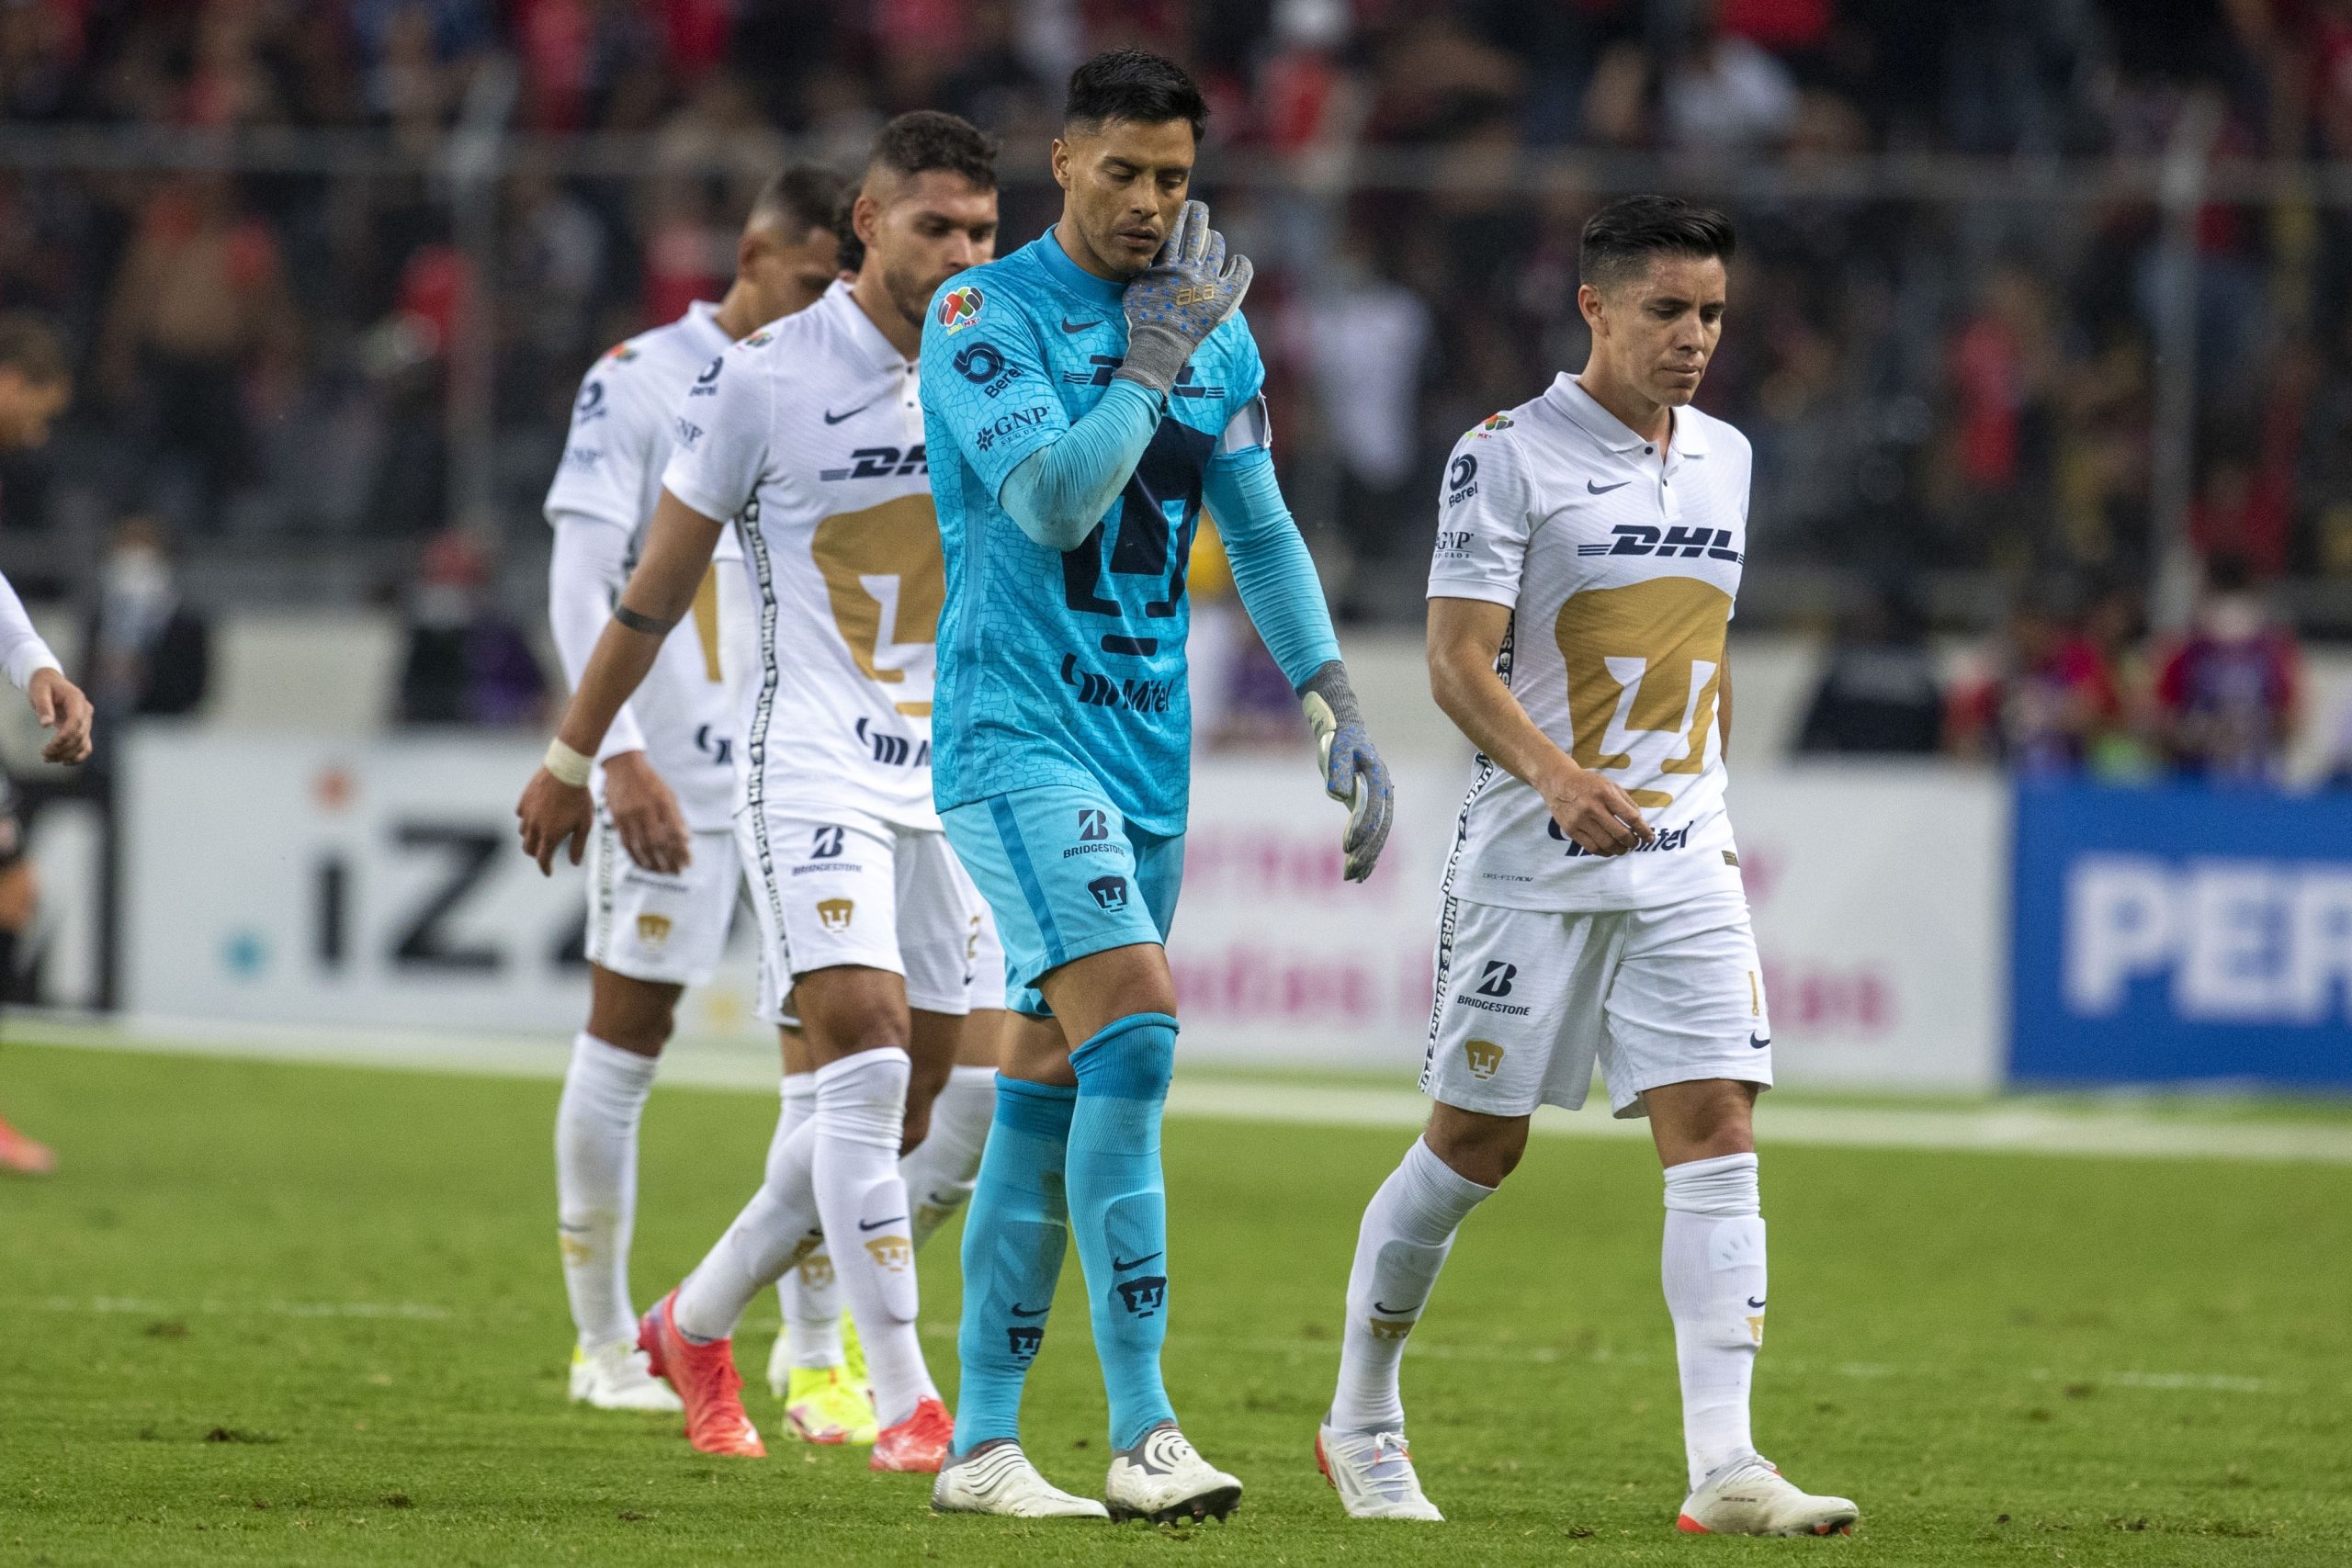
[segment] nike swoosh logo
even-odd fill
[[[1751,1032],[1748,1043],[1749,1046],[1753,1049],[1760,1050],[1768,1048],[1771,1043],[1770,1038],[1758,1039]]]
[[[823,414],[824,422],[829,425],[837,424],[873,406],[873,399],[866,404],[863,404],[839,414],[828,411]]]
[[[1373,1306],[1375,1312],[1395,1316],[1400,1316],[1421,1310],[1419,1306],[1405,1309],[1390,1308],[1375,1300]]]
[[[1009,1308],[1014,1317],[1035,1317],[1045,1315],[1050,1308],[1024,1309],[1015,1303]]]
[[[1069,321],[1066,317],[1060,321],[1061,329],[1067,333],[1074,333],[1092,329],[1102,324],[1102,319],[1074,323]]]
[[[1114,1271],[1121,1271],[1140,1267],[1164,1256],[1164,1252],[1157,1252],[1131,1260],[1114,1259]]]
[[[883,1228],[889,1225],[904,1224],[908,1216],[902,1215],[883,1221],[871,1223],[859,1222],[858,1228],[863,1232],[868,1232]]]
[[[1747,1304],[1751,1308],[1762,1310],[1766,1303],[1764,1300],[1754,1298],[1747,1298]]]
[[[1600,486],[1589,479],[1587,488],[1591,494],[1598,495],[1608,493],[1619,488],[1623,488],[1633,481],[1622,481],[1607,486]]]

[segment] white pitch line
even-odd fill
[[[2041,1155],[2164,1160],[2207,1159],[2352,1165],[2352,1123],[2211,1119],[2124,1110],[2078,1111],[2018,1100],[1949,1108],[1784,1103],[1767,1094],[1757,1111],[1759,1142],[1777,1145]],[[147,1019],[111,1021],[49,1012],[28,1018],[23,1029],[33,1043],[538,1079],[560,1078],[569,1056],[569,1043],[548,1037],[209,1023]],[[1293,1124],[1367,1128],[1419,1128],[1426,1120],[1429,1102],[1412,1089],[1220,1077],[1213,1065],[1182,1066],[1167,1106],[1172,1116]],[[663,1086],[774,1092],[778,1064],[764,1049],[685,1039],[664,1055]],[[1532,1122],[1538,1135],[1647,1140],[1645,1122],[1613,1118],[1599,1101],[1577,1113],[1541,1107]]]

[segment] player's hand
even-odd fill
[[[617,754],[605,761],[605,804],[624,850],[640,868],[662,874],[673,874],[690,863],[690,836],[675,795],[640,750]]]
[[[524,852],[537,862],[543,874],[551,874],[554,856],[568,844],[570,863],[580,864],[594,821],[594,803],[588,788],[565,784],[542,767],[535,773],[517,806],[518,829]]]
[[[1578,769],[1562,783],[1541,791],[1557,824],[1566,837],[1590,853],[1603,857],[1620,855],[1656,840],[1656,831],[1646,822],[1641,811],[1623,789],[1594,771]]]
[[[1129,327],[1129,342],[1124,362],[1114,377],[1136,382],[1165,397],[1201,343],[1238,308],[1254,275],[1247,256],[1227,256],[1223,237],[1209,227],[1207,206],[1200,201],[1188,201],[1152,265],[1125,287],[1123,302]]]
[[[27,694],[32,712],[42,726],[53,731],[42,752],[44,760],[53,763],[78,764],[92,755],[93,705],[85,694],[56,670],[45,668],[36,671],[28,683]]]
[[[1302,703],[1317,739],[1327,795],[1351,807],[1349,823],[1343,841],[1344,880],[1361,883],[1372,874],[1393,822],[1394,791],[1390,773],[1369,737],[1343,666],[1335,660],[1320,668],[1301,691]]]

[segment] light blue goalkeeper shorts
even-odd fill
[[[941,817],[950,843],[993,911],[1005,953],[1007,1007],[1036,1017],[1050,1016],[1050,1009],[1035,987],[1037,978],[1075,959],[1125,945],[1167,942],[1182,879],[1184,835],[1160,836],[1132,827],[1102,793],[1049,784],[948,808]]]

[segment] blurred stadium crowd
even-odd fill
[[[1437,464],[1455,433],[1582,360],[1574,249],[1585,214],[1626,182],[1665,183],[1732,209],[1743,240],[1730,328],[1701,401],[1752,434],[1758,455],[1747,615],[1841,625],[1841,649],[1916,619],[2131,645],[2163,547],[2165,310],[2185,300],[2186,530],[2199,558],[2285,594],[2306,632],[2352,632],[2352,217],[2318,175],[2352,147],[2352,0],[9,0],[0,15],[0,300],[64,321],[85,356],[78,407],[50,453],[0,469],[9,535],[82,541],[42,558],[85,570],[119,517],[160,517],[191,575],[239,568],[259,593],[289,561],[374,562],[332,592],[413,592],[426,541],[458,527],[426,573],[450,591],[537,580],[537,509],[582,365],[608,343],[719,292],[749,192],[791,154],[854,167],[884,117],[912,106],[953,108],[1006,138],[1006,232],[1025,239],[1054,209],[1042,163],[1068,69],[1093,49],[1135,40],[1193,62],[1216,104],[1203,172],[1221,225],[1260,266],[1250,306],[1268,349],[1287,488],[1349,615],[1400,623],[1417,616]],[[2154,168],[2188,139],[2213,164],[2313,171],[2300,197],[2201,201],[2168,243]],[[478,318],[491,333],[483,488],[453,502],[452,338]],[[491,220],[469,238],[452,196],[450,148],[485,122],[501,139]],[[2002,728],[1965,699],[1938,705],[1936,745],[1989,747]],[[2167,749],[2153,720],[2132,744]]]

